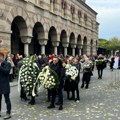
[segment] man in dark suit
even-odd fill
[[[4,54],[0,53],[0,118],[1,116],[1,109],[2,95],[4,95],[5,100],[7,108],[6,117],[5,115],[4,119],[8,119],[11,118],[11,103],[9,95],[10,93],[9,77],[9,73],[11,68],[11,64],[4,60]]]
[[[48,91],[51,93],[51,104],[47,107],[50,109],[51,108],[55,108],[55,102],[57,91],[58,93],[58,99],[59,99],[57,103],[59,102],[59,106],[60,104],[59,109],[60,110],[64,109],[63,108],[63,92],[62,91],[63,87],[62,83],[63,85],[63,76],[65,75],[61,75],[62,71],[62,66],[60,66],[59,60],[57,57],[53,58],[53,60],[50,64],[50,68],[56,72],[58,76],[58,78],[60,82],[59,88],[57,89],[53,89]]]

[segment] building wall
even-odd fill
[[[81,54],[81,50],[83,49],[83,54],[87,54],[88,55],[92,54],[96,54],[96,50],[98,37],[98,29],[99,25],[96,20],[97,13],[84,2],[79,0],[1,0],[0,3],[0,32],[1,48],[6,48],[10,50],[11,52],[11,35],[13,31],[11,29],[13,22],[17,25],[20,32],[20,39],[24,45],[24,52],[25,54],[29,54],[32,48],[32,46],[30,50],[30,45],[32,42],[33,34],[33,30],[34,28],[37,32],[38,36],[38,43],[40,44],[41,50],[41,54],[46,52],[45,51],[45,46],[46,46],[49,39],[49,33],[50,35],[52,44],[54,48],[54,53],[58,55],[58,49],[57,49],[61,41],[63,48],[64,46],[64,52],[65,56],[67,54],[66,49],[69,45],[69,43],[72,50],[72,55],[75,55],[75,49],[77,46],[79,50],[79,54]]]

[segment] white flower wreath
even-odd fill
[[[67,64],[65,68],[66,68],[66,72],[65,73],[66,75],[70,75],[72,80],[75,80],[78,75],[78,69],[74,66],[70,65],[72,64]]]

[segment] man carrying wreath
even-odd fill
[[[62,110],[63,108],[63,98],[62,91],[60,90],[58,90],[59,89],[59,85],[58,88],[56,89],[52,88],[54,89],[50,89],[52,99],[51,97],[51,104],[47,107],[50,109],[51,108],[55,108],[55,100],[57,91],[58,91],[58,98],[60,98],[59,101],[60,103],[59,110]],[[59,63],[59,59],[56,57],[54,58],[53,59],[53,60],[50,64],[50,68],[56,72],[58,76],[59,81],[61,82],[59,83],[63,83],[60,81],[60,78],[62,81],[61,76],[61,67]],[[61,88],[62,90],[62,87]],[[59,94],[59,92],[60,92],[60,93]]]

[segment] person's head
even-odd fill
[[[89,65],[90,62],[89,58],[85,58],[85,63],[88,63]]]
[[[74,60],[74,64],[78,64],[79,60],[78,57],[75,57]]]
[[[53,57],[53,63],[56,64],[57,64],[59,60],[56,56],[54,59]]]
[[[9,55],[7,58],[8,61],[11,61],[12,59]]]
[[[0,61],[1,63],[4,59],[4,54],[2,53],[0,53]]]

